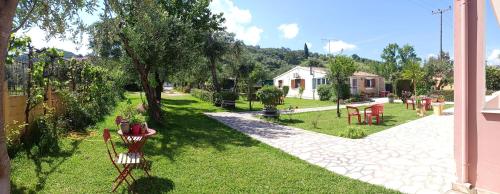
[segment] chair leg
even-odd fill
[[[351,115],[348,115],[348,123],[350,126],[351,122]]]
[[[368,124],[371,125],[372,125],[372,117],[370,116],[368,116]]]
[[[358,123],[361,124],[361,117],[362,116],[358,115]]]

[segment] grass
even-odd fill
[[[289,115],[282,115],[278,122],[281,124],[295,127],[330,135],[339,136],[348,128],[347,110],[345,108],[341,110],[341,118],[337,118],[337,111],[335,110],[301,113]],[[384,121],[379,125],[359,125],[356,117],[352,117],[351,125],[353,125],[364,130],[367,135],[375,133],[422,117],[417,116],[417,115],[415,110],[408,109],[401,103],[396,103],[392,104],[384,104]],[[432,110],[426,112],[426,115],[434,114]],[[361,114],[363,114],[364,106],[359,108]],[[445,105],[445,108],[450,108],[452,105]],[[365,118],[361,115],[361,122]],[[374,124],[375,120],[373,120]]]
[[[203,112],[222,111],[209,104],[198,100],[190,96],[164,98],[163,105],[165,112],[163,126],[150,125],[159,133],[149,140],[144,149],[147,158],[152,161],[152,177],[148,178],[140,171],[132,172],[138,180],[134,183],[134,192],[139,193],[305,193],[397,193],[394,191],[335,174],[314,165],[309,164],[299,159],[252,139],[205,116]],[[61,138],[61,152],[32,157],[26,152],[20,152],[11,160],[12,168],[11,180],[14,193],[108,193],[111,189],[111,184],[117,173],[108,158],[102,136],[102,128],[110,128],[113,139],[120,151],[125,151],[114,126],[114,117],[119,112],[115,112],[91,129],[88,136],[72,136]],[[134,104],[140,101],[137,95],[128,95]],[[127,193],[127,188],[123,186],[118,189],[118,193]],[[124,106],[123,102],[118,106]]]
[[[331,101],[324,101],[314,100],[295,98],[286,98],[283,105],[278,105],[278,109],[283,110],[283,109],[287,109],[291,106],[295,108],[295,107],[302,108],[321,107],[328,106],[336,106],[336,103]],[[248,101],[241,99],[237,101],[235,111],[249,111],[249,105]],[[252,110],[256,111],[257,110],[262,110],[263,108],[263,104],[259,101],[254,101],[256,102],[252,102]]]

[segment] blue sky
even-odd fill
[[[327,53],[328,48],[326,39],[333,39],[330,50],[338,53],[342,48],[344,54],[357,54],[363,57],[380,60],[380,55],[384,47],[389,43],[410,44],[414,46],[419,57],[426,58],[439,52],[439,15],[432,15],[432,10],[440,8],[447,8],[453,4],[453,0],[384,0],[380,1],[368,0],[317,0],[313,1],[293,0],[280,1],[258,0],[212,0],[211,9],[215,12],[223,12],[227,19],[226,26],[228,30],[235,33],[237,38],[242,39],[247,44],[265,47],[286,47],[294,49],[302,49],[305,42],[310,45],[312,52]],[[500,64],[500,60],[496,56],[500,55],[500,28],[491,9],[489,2],[487,2],[487,56],[492,62]],[[66,40],[52,40],[48,42],[43,39],[40,30],[32,29],[27,33],[34,37],[35,45],[48,45],[83,54],[90,52],[85,45],[89,40],[85,36],[82,44],[74,44]],[[443,49],[453,54],[453,12],[449,11],[443,15]],[[84,20],[88,25],[97,20],[97,14],[85,14]]]

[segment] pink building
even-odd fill
[[[485,92],[485,23],[486,3],[490,3],[490,1],[482,0],[454,0],[454,42],[455,70],[454,74],[455,82],[455,113],[454,130],[455,144],[454,148],[457,170],[458,182],[453,185],[453,189],[468,193],[500,193],[500,100],[498,96],[486,99]],[[500,0],[491,0],[494,7],[497,6],[495,10],[500,10]]]

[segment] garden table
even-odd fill
[[[142,149],[146,142],[148,138],[156,134],[156,130],[152,129],[153,128],[148,128],[144,134],[134,135],[130,133],[123,133],[122,130],[118,130],[118,133],[122,139],[125,144],[127,145],[129,152],[135,152],[140,153],[141,156],[144,160],[144,155]]]

